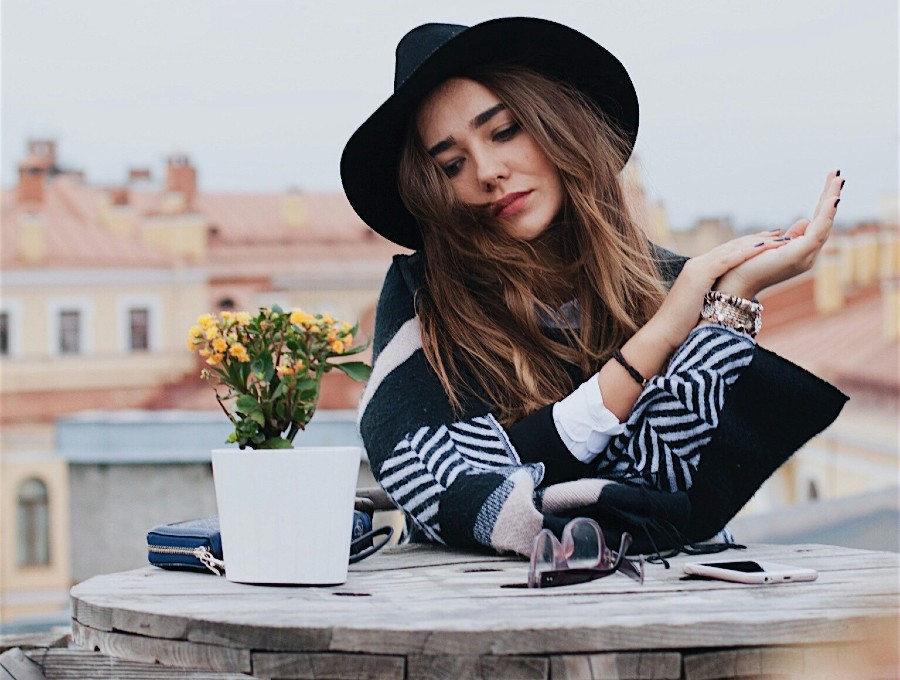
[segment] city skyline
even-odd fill
[[[439,9],[403,0],[377,4],[348,2],[340,9],[313,2],[158,2],[147,6],[96,0],[71,5],[3,0],[3,56],[2,184],[12,187],[28,138],[55,138],[62,166],[84,170],[90,184],[122,184],[130,167],[148,167],[161,178],[168,154],[188,153],[205,191],[270,192],[296,187],[311,191],[339,191],[338,162],[345,139],[389,95],[395,43],[409,28],[429,20],[472,24],[497,16],[538,15],[572,25],[608,47],[629,69],[640,96],[642,122],[636,150],[649,197],[663,201],[672,226],[680,230],[705,217],[730,217],[739,229],[754,225],[786,226],[813,208],[826,171],[839,166],[848,182],[838,219],[844,225],[879,217],[884,200],[897,191],[897,7],[887,0],[869,0],[852,6],[832,1],[721,3],[699,0],[683,5],[569,2],[550,8],[536,1],[491,3],[490,9],[466,0]]]

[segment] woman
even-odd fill
[[[481,545],[527,555],[534,535],[544,526],[557,533],[571,516],[594,516],[613,542],[623,530],[634,533],[638,550],[678,547],[714,536],[783,460],[836,417],[845,397],[831,387],[754,344],[762,309],[753,299],[763,288],[809,269],[830,232],[843,183],[838,171],[830,172],[812,220],[800,220],[786,231],[744,236],[687,261],[649,243],[629,216],[617,175],[629,157],[638,131],[638,102],[628,74],[616,58],[583,34],[550,21],[518,18],[490,21],[471,28],[433,23],[413,29],[398,45],[395,93],[354,133],[342,157],[342,178],[351,205],[376,232],[417,253],[396,257],[386,278],[376,314],[374,370],[360,407],[362,434],[376,478],[427,539],[462,546]],[[788,420],[773,405],[777,394],[796,402]]]

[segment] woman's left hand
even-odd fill
[[[840,170],[835,170],[827,175],[824,188],[811,220],[802,219],[793,224],[781,237],[789,240],[781,248],[771,249],[743,262],[721,276],[714,286],[715,290],[749,299],[756,297],[762,290],[776,283],[787,280],[811,268],[831,232],[841,191],[845,180],[840,177]]]

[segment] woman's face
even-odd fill
[[[485,206],[497,216],[510,235],[528,241],[544,232],[562,208],[563,189],[558,170],[530,135],[522,129],[493,92],[473,80],[462,78],[453,78],[440,85],[424,102],[417,119],[417,128],[425,147],[446,175],[457,198],[467,205]]]

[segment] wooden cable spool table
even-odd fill
[[[410,545],[385,550],[352,567],[347,583],[332,587],[278,587],[237,584],[213,575],[168,571],[151,567],[93,577],[71,590],[73,637],[77,644],[113,657],[204,670],[266,678],[496,678],[500,679],[790,677],[864,678],[896,673],[900,555],[820,545],[756,545],[719,555],[673,558],[669,570],[658,564],[647,565],[643,586],[619,574],[588,583],[549,589],[506,588],[502,585],[526,582],[528,563],[522,559],[456,551],[434,546]],[[757,586],[702,580],[682,580],[682,564],[713,559],[759,559],[818,569],[816,582]]]

